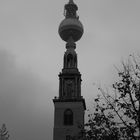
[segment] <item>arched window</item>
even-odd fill
[[[66,111],[65,109],[64,116],[64,125],[73,125],[73,113],[71,109],[67,109]]]

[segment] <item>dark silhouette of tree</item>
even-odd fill
[[[5,124],[3,124],[0,130],[0,140],[9,140],[9,135]]]
[[[122,69],[117,69],[118,73],[118,80],[113,84],[111,89],[111,93],[106,90],[99,88],[101,94],[96,97],[95,101],[95,109],[94,113],[88,115],[89,119],[88,122],[82,130],[80,136],[85,138],[87,140],[136,140],[140,140],[140,64],[137,60],[135,56],[130,56],[128,62],[122,62]]]

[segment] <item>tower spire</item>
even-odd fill
[[[71,4],[74,4],[73,0],[69,0],[70,5]]]
[[[76,48],[76,42],[82,37],[84,29],[83,30],[83,26],[79,19],[78,17],[77,19],[77,13],[76,13],[78,9],[77,5],[72,1],[74,0],[69,0],[69,1],[64,7],[65,12],[65,16],[64,20],[60,23],[59,30],[59,34],[62,40],[64,40],[66,43],[66,51],[64,54],[64,63],[62,71],[59,75],[60,80],[59,89],[59,98],[62,99],[80,99],[82,98],[81,93],[81,75],[78,69],[78,63],[77,54],[75,50]]]

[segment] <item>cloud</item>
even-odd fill
[[[5,50],[0,50],[0,116],[1,114],[0,120],[0,124],[5,123],[7,124],[7,127],[10,132],[11,137],[10,139],[26,140],[30,139],[31,140],[44,139],[49,136],[52,137],[51,131],[52,129],[52,112],[51,92],[52,92],[49,84],[42,81],[35,75],[26,69],[19,67],[16,63],[16,57]]]

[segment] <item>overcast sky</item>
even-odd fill
[[[63,60],[63,56],[65,49],[65,42],[62,41],[58,34],[58,28],[59,24],[63,18],[63,6],[69,1],[67,0],[0,0],[0,125],[5,122],[10,133],[10,140],[52,140],[53,130],[53,118],[54,108],[52,100],[54,96],[58,96],[58,75],[62,68]],[[86,98],[87,108],[93,103],[93,98],[97,95],[98,91],[95,85],[110,86],[117,76],[117,72],[114,65],[119,66],[122,60],[127,58],[131,53],[136,55],[140,53],[140,0],[75,0],[79,8],[78,12],[80,19],[84,26],[84,34],[80,41],[77,42],[77,48],[79,69],[82,75],[82,95]]]

